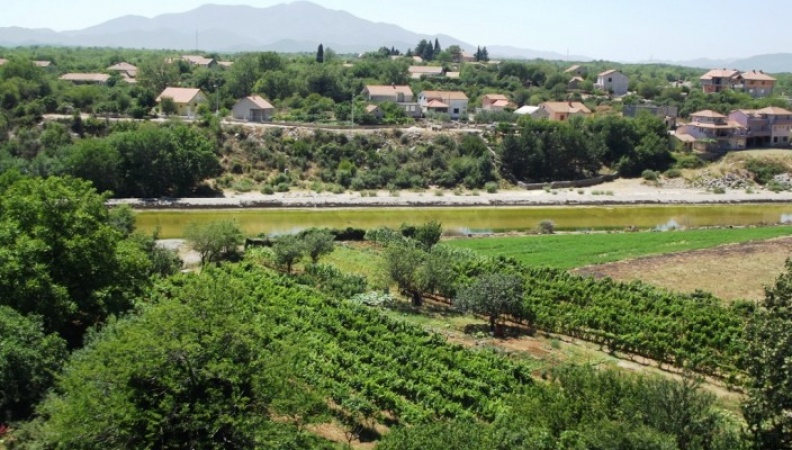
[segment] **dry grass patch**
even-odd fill
[[[692,292],[698,289],[710,292],[716,296],[729,301],[740,299],[759,300],[764,297],[764,287],[773,283],[778,275],[784,270],[784,262],[792,252],[792,238],[780,238],[767,241],[726,245],[708,249],[641,258],[578,269],[575,273],[600,277],[608,276],[616,280],[627,282],[637,280],[656,286],[680,292]]]

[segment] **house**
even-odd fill
[[[377,119],[377,120],[381,120],[383,117],[383,112],[379,106],[374,104],[368,104],[364,109],[366,113],[367,114]]]
[[[582,77],[578,76],[574,76],[569,82],[567,86],[567,90],[574,91],[580,90],[582,87],[582,83],[586,82],[585,81]]]
[[[638,105],[624,105],[622,112],[624,117],[629,117],[634,118],[643,113],[647,113],[655,116],[663,120],[666,125],[669,129],[674,129],[676,126],[676,122],[678,115],[678,108],[674,106]]]
[[[515,114],[522,116],[529,116],[535,119],[545,118],[549,117],[548,116],[547,112],[539,106],[534,106],[526,105],[521,107],[514,111]]]
[[[107,84],[110,78],[110,75],[98,73],[67,73],[58,78],[61,80],[72,82],[76,84]]]
[[[438,66],[411,66],[407,69],[412,79],[419,79],[425,77],[441,77],[444,75],[444,71],[442,67]]]
[[[446,78],[451,79],[459,79],[461,75],[461,72],[457,72],[459,71],[455,72],[447,72],[446,74]]]
[[[627,94],[629,87],[629,78],[619,70],[609,70],[599,74],[595,84],[595,88],[612,94],[616,96],[622,96]]]
[[[583,78],[585,77],[587,73],[587,69],[584,67],[580,65],[572,65],[563,72],[566,74],[570,74],[576,76],[574,77],[579,77]]]
[[[230,68],[232,65],[233,67],[234,62],[230,61],[217,61],[217,65],[218,65],[224,68]]]
[[[259,96],[248,96],[237,101],[232,109],[232,118],[239,120],[244,120],[250,122],[263,122],[272,120],[276,109],[266,100]]]
[[[469,99],[464,92],[458,91],[424,91],[419,94],[418,103],[424,113],[431,112],[450,114],[451,119],[457,120],[467,115],[467,111]]]
[[[538,106],[545,112],[543,113],[549,120],[558,121],[565,121],[574,116],[586,116],[592,113],[584,104],[577,102],[569,101],[567,102],[543,102]]]
[[[111,66],[105,69],[109,72],[114,72],[125,73],[132,78],[136,77],[138,71],[137,67],[131,64],[125,62],[121,62]]]
[[[407,116],[415,118],[420,117],[422,113],[421,107],[415,102],[412,90],[409,86],[403,85],[366,85],[361,93],[368,101],[377,103],[386,102],[393,102],[403,108]]]
[[[691,114],[691,122],[681,126],[677,129],[675,134],[676,138],[687,145],[692,144],[693,149],[708,152],[723,152],[734,150],[745,149],[748,128],[722,114],[708,109]]]
[[[136,79],[138,68],[131,64],[125,62],[121,62],[111,66],[106,69],[106,71],[111,72],[115,72],[119,73],[124,81],[128,83],[133,84],[137,82]]]
[[[516,109],[516,105],[509,100],[505,95],[499,94],[487,94],[482,97],[482,105],[481,109],[485,111],[489,111],[498,112],[506,110],[504,109],[509,109],[513,110]]]
[[[202,56],[196,55],[182,55],[181,59],[187,62],[191,65],[207,68],[213,67],[218,63],[212,58],[207,58]]]
[[[713,69],[700,77],[700,82],[705,93],[718,93],[725,89],[733,89],[742,88],[742,78],[740,72],[735,69]]]
[[[50,67],[52,63],[49,61],[39,60],[33,61],[33,63],[38,67],[45,68]]]
[[[767,97],[773,94],[776,81],[776,79],[760,70],[760,71],[753,70],[753,71],[740,73],[743,80],[743,91],[755,98],[760,98]]]
[[[406,85],[366,85],[361,93],[368,100],[374,102],[381,102],[390,101],[395,103],[412,102],[414,101],[414,95],[410,87]]]
[[[176,106],[176,114],[180,116],[193,117],[197,112],[198,106],[207,103],[207,97],[200,89],[194,88],[188,88],[168,87],[157,97],[156,102],[161,103],[163,99],[168,98],[172,99]]]
[[[728,117],[730,122],[734,122],[747,129],[746,138],[746,147],[789,146],[792,132],[792,112],[783,108],[777,107],[769,107],[756,110],[741,109],[735,110],[730,113]]]
[[[460,62],[476,62],[476,56],[466,51],[462,51],[460,54],[459,59],[460,57]]]

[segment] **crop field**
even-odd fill
[[[632,259],[645,256],[689,251],[715,247],[719,245],[769,239],[792,235],[792,226],[772,227],[721,229],[706,229],[682,231],[602,234],[580,234],[482,238],[450,240],[446,243],[453,246],[467,248],[489,256],[503,256],[515,258],[522,263],[530,266],[569,269]]]

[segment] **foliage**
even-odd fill
[[[270,448],[305,448],[315,441],[291,425],[272,421],[272,414],[281,414],[304,423],[322,413],[324,405],[314,389],[295,379],[302,369],[305,357],[297,343],[284,340],[273,342],[266,335],[276,324],[263,313],[264,302],[249,302],[246,284],[242,278],[233,279],[210,271],[201,282],[183,280],[169,293],[165,292],[140,314],[112,324],[73,357],[58,384],[58,393],[39,407],[40,420],[26,428],[21,435],[23,444],[88,448],[141,448],[155,446],[166,448],[247,448],[263,446]]]
[[[461,310],[489,317],[490,331],[495,332],[496,320],[503,316],[511,316],[517,318],[524,317],[522,300],[523,294],[522,280],[518,277],[513,275],[497,273],[491,273],[482,275],[471,284],[460,290],[454,301],[454,305]]]
[[[299,235],[305,248],[305,252],[313,264],[318,263],[320,257],[333,252],[335,237],[329,230],[313,228],[313,229],[306,230]]]
[[[6,189],[0,203],[0,303],[11,307],[23,314],[41,315],[46,333],[56,332],[66,339],[72,347],[79,346],[83,334],[88,327],[100,324],[110,315],[121,314],[131,307],[133,298],[147,286],[151,268],[151,262],[144,250],[132,240],[125,240],[111,223],[104,202],[106,197],[98,194],[88,183],[77,179],[52,177],[47,179],[22,179]]]
[[[544,220],[539,223],[538,228],[539,233],[542,234],[547,235],[556,233],[555,232],[555,223],[551,220]]]
[[[791,378],[788,368],[788,362],[792,354],[792,331],[789,326],[792,319],[792,258],[786,261],[786,271],[777,278],[775,285],[766,289],[766,296],[762,306],[751,319],[746,330],[745,367],[749,375],[748,386],[749,399],[744,406],[744,415],[749,427],[750,439],[755,449],[792,448],[792,417],[790,413],[792,402]]]
[[[54,334],[45,334],[41,320],[35,317],[26,317],[6,306],[0,306],[0,380],[0,424],[29,418],[36,403],[43,398],[45,393],[53,384],[55,377],[66,357],[66,342]]]
[[[193,249],[199,253],[203,264],[215,262],[235,256],[238,252],[238,248],[244,241],[243,234],[239,224],[232,220],[223,220],[200,224],[196,223],[190,224],[185,228],[184,235],[186,239],[190,244]]]
[[[415,227],[414,236],[409,236],[419,243],[419,245],[427,251],[432,249],[440,240],[442,233],[442,225],[436,221],[431,221]]]
[[[275,258],[275,262],[286,270],[287,274],[291,274],[293,265],[305,256],[305,247],[302,242],[297,236],[291,235],[279,237],[272,247],[272,250]]]
[[[755,181],[760,184],[765,185],[771,182],[775,176],[787,172],[787,169],[784,164],[778,161],[763,159],[751,158],[745,161],[745,168],[752,173]]]

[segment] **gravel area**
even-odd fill
[[[723,193],[715,193],[702,187],[685,187],[677,181],[665,186],[650,184],[639,179],[615,181],[588,188],[548,190],[503,190],[496,193],[476,192],[464,192],[458,195],[449,190],[405,191],[394,193],[386,191],[376,191],[376,195],[362,195],[356,192],[339,194],[326,192],[296,191],[266,195],[257,192],[237,194],[230,192],[220,198],[129,199],[111,199],[110,204],[127,203],[138,209],[178,209],[267,208],[360,207],[421,207],[464,206],[530,206],[688,204],[771,203],[792,203],[792,192],[786,191],[778,193],[762,189],[734,188],[725,187]]]

